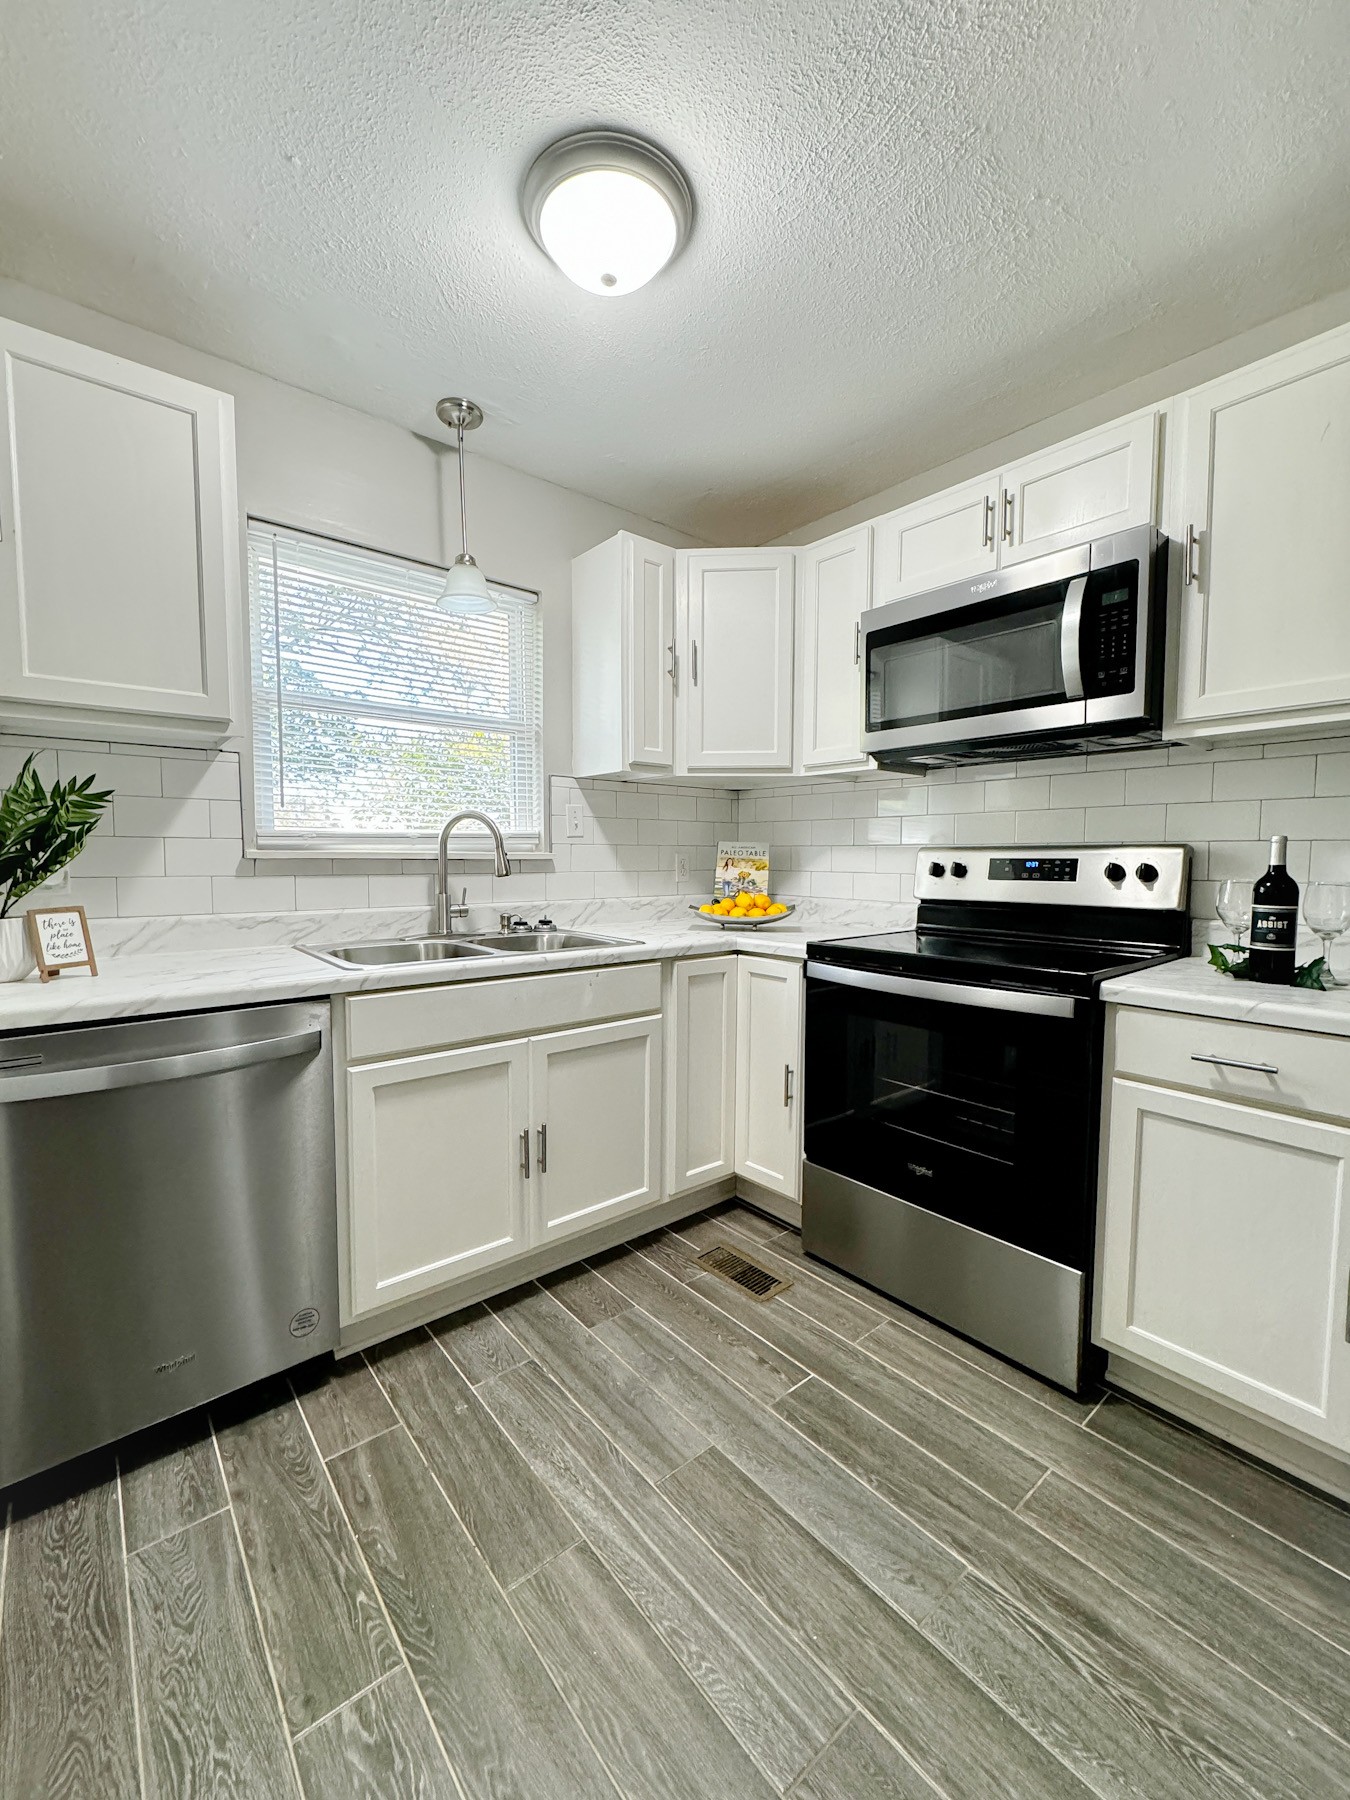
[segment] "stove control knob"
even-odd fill
[[[1156,867],[1150,863],[1144,862],[1137,866],[1135,873],[1138,879],[1145,884],[1151,884],[1157,881],[1159,873]]]
[[[951,873],[954,878],[961,879],[965,878],[968,872],[967,866],[960,862],[954,862],[951,866]]]
[[[931,877],[938,878],[945,876],[946,872],[946,866],[939,862],[934,861],[929,864],[928,869],[928,873]]]
[[[1125,880],[1127,871],[1122,865],[1116,862],[1110,862],[1105,866],[1104,873],[1108,881],[1119,884]]]

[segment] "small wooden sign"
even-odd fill
[[[98,972],[85,910],[80,904],[60,907],[34,908],[26,914],[28,936],[42,982],[46,983],[65,969],[87,967],[95,977]]]

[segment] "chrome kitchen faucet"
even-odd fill
[[[464,917],[468,909],[465,901],[452,906],[449,898],[448,879],[448,840],[451,832],[464,821],[476,821],[487,828],[495,846],[495,873],[500,877],[509,876],[512,872],[501,829],[493,819],[480,811],[468,810],[453,815],[442,828],[438,841],[435,910],[435,933],[441,936],[450,936],[453,917]]]

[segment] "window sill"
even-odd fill
[[[345,861],[391,861],[436,863],[437,847],[435,839],[374,839],[364,843],[353,843],[350,839],[332,840],[308,838],[290,843],[273,841],[263,845],[245,843],[243,856],[262,863],[272,860],[291,862],[310,860],[338,863]],[[451,839],[447,857],[451,863],[495,860],[495,846],[487,836],[465,836],[462,841],[457,835]],[[506,837],[506,851],[512,862],[551,861],[554,853],[551,845],[534,839],[524,843]]]

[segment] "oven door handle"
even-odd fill
[[[806,965],[806,976],[826,982],[894,996],[927,1000],[939,1003],[1067,1019],[1075,1018],[1078,1004],[1073,997],[998,988],[989,988],[909,977],[884,975],[856,969],[808,961]]]
[[[1066,699],[1076,700],[1084,698],[1080,650],[1082,618],[1087,578],[1083,576],[1069,581],[1061,618],[1061,660]]]

